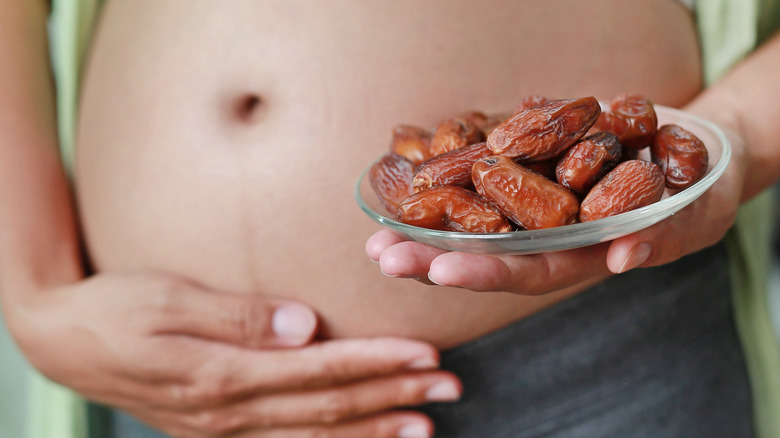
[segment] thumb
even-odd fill
[[[727,208],[724,203],[719,207],[708,195],[703,197],[674,215],[650,227],[630,235],[619,238],[611,242],[607,255],[607,265],[612,273],[621,273],[639,267],[657,266],[674,261],[686,255],[708,247],[718,242],[734,222],[736,213],[736,202],[733,208]]]
[[[293,301],[268,298],[256,295],[241,294],[209,291],[190,284],[177,284],[176,288],[170,288],[165,294],[164,303],[154,330],[156,334],[178,334],[205,338],[251,348],[297,347],[309,343],[314,336],[317,328],[317,316],[307,305]]]

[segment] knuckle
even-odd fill
[[[221,436],[232,432],[241,427],[241,419],[235,414],[211,410],[205,410],[192,414],[189,418],[189,426],[193,429],[211,435]]]
[[[545,255],[531,255],[526,259],[531,263],[533,276],[518,276],[508,267],[504,270],[509,283],[515,282],[509,290],[515,291],[524,295],[534,296],[546,294],[550,289],[550,285],[553,280],[552,268],[548,259]]]
[[[667,239],[665,255],[668,262],[677,260],[685,255],[685,245],[682,239]]]
[[[350,398],[341,391],[331,391],[319,400],[317,404],[314,408],[314,417],[319,421],[326,424],[334,424],[355,414],[355,408],[351,402]]]
[[[182,286],[179,281],[171,278],[161,277],[153,277],[148,280],[152,283],[151,288],[156,292],[152,295],[153,299],[152,303],[154,310],[167,315],[178,312],[181,308],[180,297]]]
[[[305,433],[303,438],[345,438],[344,436],[329,428],[323,427],[317,427],[310,429]]]
[[[230,321],[233,331],[242,345],[253,346],[258,346],[262,340],[269,335],[269,312],[266,306],[260,305],[258,301],[254,300],[242,300],[237,306]]]
[[[176,385],[172,387],[171,394],[173,399],[178,401],[181,405],[190,408],[197,408],[216,405],[223,403],[228,400],[231,394],[229,386],[224,379],[215,379],[206,383],[182,385]]]
[[[348,366],[340,360],[325,360],[325,361],[314,364],[313,363],[299,379],[302,386],[309,387],[315,387],[320,386],[325,382],[338,382],[351,373]]]
[[[252,424],[261,429],[269,429],[283,424],[284,422],[280,420],[279,416],[275,414],[262,410],[254,413],[253,415]]]
[[[406,379],[401,381],[396,391],[392,393],[395,398],[394,402],[396,406],[408,406],[417,404],[424,401],[425,395],[424,391],[425,387],[417,380]]]
[[[381,421],[377,420],[375,421],[371,421],[364,425],[365,429],[365,433],[364,436],[368,436],[376,438],[387,438],[396,436],[395,431],[397,428],[395,424],[391,422],[385,421]]]
[[[395,437],[398,429],[396,422],[376,418],[376,419],[360,421],[359,424],[349,424],[341,426],[321,426],[312,428],[306,431],[301,438],[345,438],[349,437],[360,438],[366,437],[377,438],[384,438]]]

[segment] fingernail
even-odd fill
[[[432,369],[437,368],[439,364],[434,358],[428,357],[421,357],[411,361],[406,364],[406,368],[413,370]]]
[[[430,434],[426,425],[421,423],[410,423],[400,428],[397,434],[397,438],[430,438]]]
[[[618,271],[618,273],[622,273],[637,267],[648,260],[652,251],[652,244],[645,242],[643,242],[633,248],[629,253],[624,262]]]
[[[316,320],[310,311],[306,308],[302,306],[293,304],[285,304],[275,309],[272,318],[272,328],[277,337],[288,340],[295,341],[300,341],[308,339],[311,335],[316,325]]]
[[[400,275],[394,274],[396,275],[390,274],[388,274],[384,272],[380,265],[380,272],[384,275],[388,277],[395,278],[399,276]]]
[[[460,394],[457,387],[451,382],[440,382],[429,388],[425,394],[426,401],[453,401],[460,398]]]

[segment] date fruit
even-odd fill
[[[524,98],[515,108],[515,113],[532,107],[537,106],[551,102],[549,98],[539,95],[532,95]]]
[[[449,185],[468,187],[472,187],[471,171],[473,164],[478,160],[492,155],[485,142],[481,142],[441,154],[423,162],[417,167],[412,180],[413,189],[415,193],[434,186]]]
[[[576,193],[584,195],[605,175],[619,163],[622,147],[616,135],[605,131],[584,138],[567,150],[555,168],[555,176],[558,182]]]
[[[641,149],[650,145],[657,128],[658,122],[653,103],[641,95],[622,93],[612,100],[608,111],[604,112],[596,123],[597,129],[611,132],[617,135],[620,142],[626,148]]]
[[[398,125],[393,129],[391,145],[391,151],[408,159],[416,166],[430,157],[430,146],[432,134],[430,130],[411,125]]]
[[[453,118],[442,121],[437,127],[431,140],[430,151],[431,156],[441,155],[440,154],[476,143],[481,142],[485,140],[483,132],[473,121],[462,118]]]
[[[395,153],[387,153],[380,160],[373,164],[369,171],[369,180],[372,188],[387,211],[393,215],[397,214],[398,204],[413,193],[412,186],[412,179],[414,172],[414,167],[411,161]]]
[[[521,110],[494,129],[488,137],[488,147],[497,155],[502,155],[522,161],[538,161],[555,157],[582,137],[595,122],[601,112],[599,102],[593,96],[579,99],[562,99]]]
[[[706,174],[708,167],[708,152],[702,141],[692,133],[677,125],[669,124],[659,128],[653,140],[651,147],[651,160],[658,165],[665,178],[666,186],[673,189],[686,189],[698,181]]]
[[[397,217],[399,221],[410,225],[439,230],[479,233],[485,233],[508,232],[512,230],[511,224],[494,206],[476,193],[460,187],[452,186],[438,186],[421,191],[409,197],[399,204]]]
[[[523,162],[522,166],[526,168],[542,175],[551,180],[555,180],[556,178],[555,174],[556,170],[557,160],[556,158],[546,160],[530,162]]]
[[[648,161],[636,160],[629,160],[618,165],[595,185],[582,202],[579,216],[580,222],[587,222],[619,214],[652,204],[660,200],[664,192],[664,177],[657,165]]]
[[[472,176],[477,192],[494,203],[503,214],[517,224],[529,230],[555,227],[575,223],[579,208],[578,199],[571,191],[541,175],[527,169],[507,157],[501,156],[493,156],[478,161],[473,165]]]

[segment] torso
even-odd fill
[[[321,316],[325,335],[335,337],[397,335],[427,340],[446,349],[533,313],[577,291],[573,289],[538,297],[462,291],[384,277],[363,253],[364,241],[378,227],[359,211],[352,196],[353,185],[361,170],[387,149],[391,128],[400,122],[429,126],[469,109],[505,112],[530,93],[562,98],[592,95],[604,100],[624,91],[640,92],[660,104],[681,106],[700,90],[700,70],[695,28],[690,13],[674,0],[524,1],[404,1],[366,2],[347,0],[319,3],[300,1],[108,1],[85,76],[79,127],[76,182],[90,258],[98,271],[158,270],[184,276],[216,289],[285,297],[309,303]],[[250,111],[253,96],[259,96],[262,102]]]

